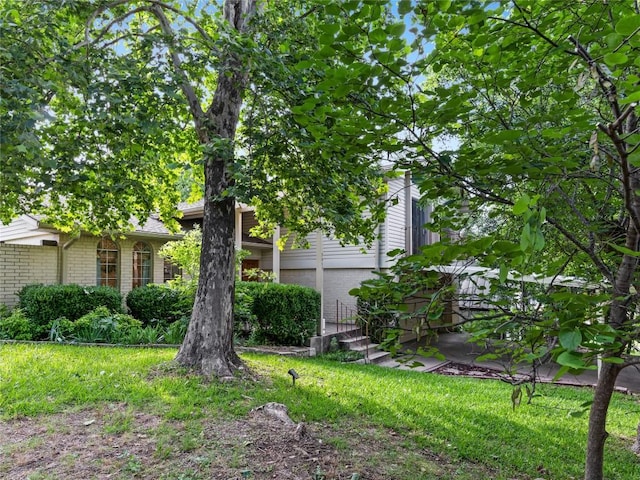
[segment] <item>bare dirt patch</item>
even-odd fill
[[[492,379],[501,379],[505,377],[505,374],[498,371],[480,366],[468,364],[449,362],[431,371],[431,373],[435,373],[443,375],[456,376],[466,376],[475,378]]]
[[[453,478],[461,466],[421,448],[409,446],[410,440],[393,431],[357,424],[323,425],[306,423],[304,435],[296,435],[296,427],[256,411],[234,420],[207,417],[181,421],[171,420],[132,409],[125,404],[110,404],[99,408],[31,418],[0,422],[0,477],[7,480],[30,479],[211,479],[240,480],[244,478],[291,480],[303,479],[348,480],[357,472],[362,480],[378,480],[394,478]],[[472,478],[490,478],[491,474],[480,466],[470,466],[481,476]]]

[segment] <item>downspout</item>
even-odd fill
[[[409,256],[413,253],[412,242],[412,202],[411,173],[406,170],[404,178],[404,183],[405,219],[405,255]]]
[[[316,272],[315,270],[316,278],[316,290],[321,294],[320,309],[320,322],[318,325],[318,335],[324,335],[326,328],[324,314],[324,273],[323,250],[323,234],[321,230],[317,230],[316,237]]]
[[[382,235],[382,223],[377,226],[377,235],[376,246],[375,257],[376,257],[374,270],[379,272],[381,269],[382,261],[381,257],[382,253],[382,244],[381,246],[383,240]],[[386,217],[385,220],[386,223]]]
[[[58,248],[58,284],[63,284],[65,279],[64,276],[64,266],[66,256],[65,253],[67,249],[77,241],[80,235],[76,235],[63,244],[62,246]]]

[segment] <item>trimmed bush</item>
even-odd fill
[[[32,340],[34,337],[34,326],[27,316],[23,312],[20,308],[16,308],[9,316],[0,319],[0,338],[4,339],[21,340]]]
[[[256,317],[254,321],[256,328],[253,334],[254,340],[283,345],[304,345],[315,333],[320,314],[320,294],[311,288],[301,286],[270,283],[260,283],[261,287],[248,287],[252,290],[253,298],[253,313]]]
[[[188,290],[183,290],[173,289],[163,285],[150,284],[145,286],[133,289],[126,297],[126,303],[132,316],[141,321],[145,325],[152,323],[159,323],[163,325],[167,325],[185,316],[190,316],[193,303],[193,299]]]
[[[74,284],[64,285],[48,285],[34,284],[25,286],[18,292],[19,300],[19,306],[23,312],[35,325],[35,338],[38,339],[47,337],[51,325],[54,320],[63,317],[74,321],[102,305],[112,312],[122,312],[122,295],[114,288],[99,286],[82,286]]]

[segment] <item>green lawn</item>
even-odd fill
[[[173,349],[98,348],[55,345],[0,344],[0,432],[15,419],[37,416],[45,421],[49,414],[102,407],[115,402],[126,404],[128,411],[158,416],[164,421],[193,425],[199,421],[217,419],[224,421],[245,416],[250,409],[267,402],[279,402],[288,405],[291,418],[335,432],[341,424],[350,426],[343,439],[333,434],[327,439],[338,448],[347,448],[350,440],[366,430],[382,440],[388,435],[399,436],[408,452],[429,452],[430,458],[439,458],[460,468],[442,475],[412,472],[409,457],[403,457],[404,465],[393,478],[478,478],[478,471],[490,471],[494,478],[539,478],[562,479],[581,478],[588,418],[568,415],[590,398],[590,390],[539,385],[540,396],[531,404],[512,409],[510,387],[502,382],[449,377],[363,365],[343,364],[323,360],[249,354],[242,356],[259,379],[222,384],[202,382],[198,377],[186,375],[167,364],[176,353]],[[640,403],[637,397],[616,395],[610,407],[605,478],[627,480],[640,478],[640,461],[628,450],[640,416]],[[292,367],[301,375],[294,389],[287,371]],[[124,426],[111,425],[112,431],[128,428]],[[371,456],[383,468],[385,460]]]

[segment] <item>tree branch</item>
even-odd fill
[[[205,40],[209,43],[211,48],[214,48],[215,43],[202,27],[192,18],[184,14],[184,12],[177,8],[169,4],[156,0],[142,0],[147,3],[151,4],[162,9],[171,11],[179,15],[195,28]],[[100,14],[114,7],[132,2],[134,0],[118,0],[104,5],[97,9],[89,18],[86,23],[86,31],[88,32],[91,26]],[[142,9],[150,11],[148,7],[140,7],[134,10]],[[115,20],[110,22],[109,29],[114,23],[118,23]],[[130,12],[121,16],[126,18]],[[87,41],[87,37],[85,34],[85,41]]]
[[[575,45],[575,53],[587,62],[590,70],[597,78],[599,86],[605,95],[614,115],[615,120],[621,117],[620,107],[617,98],[617,90],[614,84],[602,69],[598,63],[593,59],[589,53],[580,42],[571,35],[569,35],[568,40]]]
[[[592,260],[598,269],[609,282],[613,284],[614,277],[612,272],[597,254],[594,249],[588,247],[578,240],[576,236],[562,225],[553,217],[547,216],[547,221],[552,225],[580,250],[587,254]]]
[[[205,119],[205,115],[200,104],[200,100],[196,94],[194,89],[190,82],[186,73],[182,67],[182,61],[178,53],[175,51],[173,41],[173,30],[169,21],[158,2],[152,2],[156,4],[149,10],[155,15],[159,22],[162,32],[167,36],[169,47],[169,54],[173,63],[174,69],[180,78],[181,84],[181,88],[188,102],[189,106],[200,142],[204,144],[209,143],[209,138],[207,130],[204,125]]]

